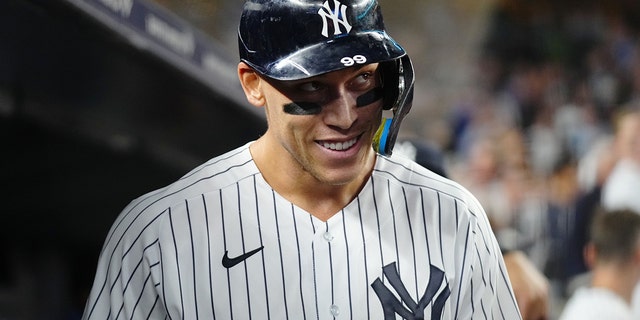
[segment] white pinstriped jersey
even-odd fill
[[[125,208],[111,228],[102,251],[94,284],[82,319],[516,319],[520,319],[500,251],[483,210],[475,198],[457,184],[434,174],[410,161],[400,157],[378,157],[372,176],[354,200],[326,222],[317,219],[278,195],[264,180],[252,159],[247,145],[208,161],[171,185],[136,199]]]

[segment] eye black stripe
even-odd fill
[[[356,103],[357,107],[363,107],[368,105],[381,99],[382,99],[383,95],[383,91],[381,87],[377,87],[361,95],[357,98]]]
[[[283,106],[283,112],[293,115],[313,115],[321,113],[322,106],[319,104],[311,102],[291,102]],[[383,91],[381,87],[377,87],[357,97],[356,102],[357,107],[363,107],[382,99],[383,95]]]
[[[283,108],[284,112],[293,115],[312,115],[320,113],[322,108],[320,104],[309,102],[292,102],[284,105]]]

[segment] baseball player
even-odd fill
[[[412,64],[404,49],[386,33],[377,0],[250,0],[245,3],[238,32],[240,59],[237,73],[249,103],[265,109],[269,129],[258,139],[206,162],[167,187],[151,192],[131,202],[113,224],[101,253],[95,280],[82,319],[521,319],[501,254],[482,207],[467,190],[403,157],[391,156],[401,121],[411,107],[414,78]]]

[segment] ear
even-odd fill
[[[265,106],[265,99],[260,86],[261,79],[257,72],[253,69],[243,62],[238,63],[238,70],[237,70],[240,82],[245,94],[248,101],[253,105],[257,107]]]
[[[583,255],[584,253],[585,263],[589,269],[591,269],[595,266],[597,258],[597,251],[594,246],[593,243],[589,242],[584,248]]]
[[[640,243],[637,243],[635,249],[633,257],[633,262],[635,266],[640,266]],[[637,242],[640,242],[640,238],[639,241]]]

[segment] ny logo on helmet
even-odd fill
[[[329,4],[329,1],[325,1],[322,8],[319,9],[318,14],[322,17],[323,21],[322,35],[325,37],[329,37],[328,30],[328,20],[330,19],[333,23],[334,35],[338,35],[344,33],[348,33],[352,27],[347,20],[346,15],[347,6],[342,4],[337,0],[333,0],[334,6],[332,10]],[[345,28],[343,33],[341,26]]]

